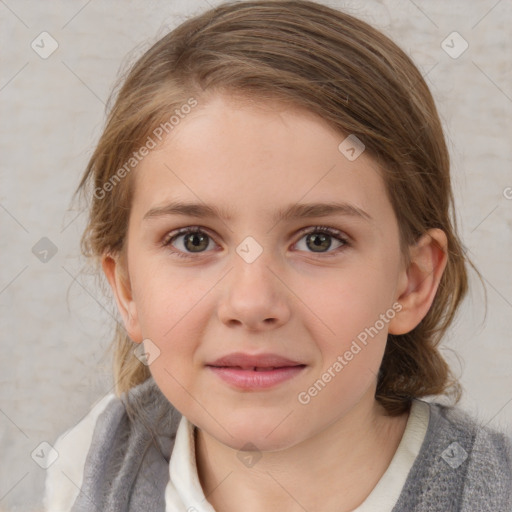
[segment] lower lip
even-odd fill
[[[304,370],[306,366],[299,366],[276,368],[272,370],[264,371],[243,370],[243,369],[231,367],[220,367],[208,366],[210,369],[226,382],[238,388],[248,390],[258,390],[270,388],[290,379],[294,377]]]

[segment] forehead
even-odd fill
[[[199,105],[176,126],[158,149],[150,152],[135,169],[135,187],[133,208],[142,216],[149,210],[175,200],[214,205],[228,217],[239,217],[244,214],[275,219],[276,212],[293,203],[348,202],[373,217],[391,213],[381,174],[377,164],[364,152],[354,160],[349,160],[339,148],[345,137],[313,113],[274,102],[257,103],[219,96]]]

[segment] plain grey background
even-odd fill
[[[0,0],[0,38],[1,44],[0,111],[0,210],[1,254],[0,277],[1,346],[0,375],[0,510],[40,511],[45,472],[30,455],[44,442],[53,443],[58,435],[81,419],[113,385],[108,348],[113,327],[114,304],[94,279],[81,271],[85,261],[80,257],[79,238],[85,224],[85,212],[70,206],[72,194],[103,127],[105,103],[121,67],[131,62],[161,36],[189,16],[221,3],[213,0],[128,2],[91,0],[49,2]],[[325,4],[344,9],[377,27],[399,44],[417,63],[433,93],[446,130],[451,156],[458,216],[463,243],[485,278],[488,294],[488,314],[484,320],[483,293],[479,282],[471,271],[471,291],[442,347],[465,389],[461,406],[491,425],[509,429],[512,422],[512,280],[510,275],[512,247],[512,31],[512,1],[418,0],[330,1]]]

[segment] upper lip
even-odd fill
[[[239,353],[232,353],[222,357],[210,363],[207,363],[207,366],[225,367],[239,367],[243,369],[258,368],[274,368],[296,366],[301,366],[305,364],[274,354],[268,353],[253,355],[248,354],[237,352]]]

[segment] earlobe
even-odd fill
[[[109,283],[115,298],[118,310],[121,316],[126,330],[128,334],[133,341],[138,343],[143,340],[140,330],[136,304],[133,298],[129,279],[121,261],[117,257],[110,255],[104,255],[102,258],[102,265],[103,271]]]
[[[435,297],[440,281],[448,260],[447,249],[447,239],[445,234],[441,229],[434,228],[427,231],[410,250],[411,257],[409,267],[403,270],[401,274],[397,300],[402,306],[400,313],[390,322],[388,333],[393,334],[406,334],[415,328],[427,314]]]

